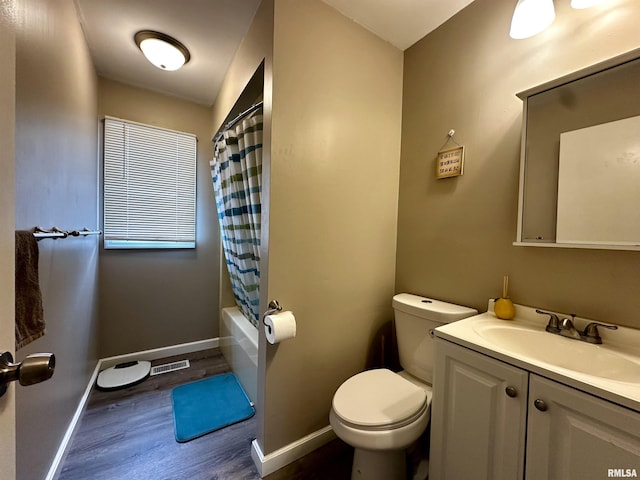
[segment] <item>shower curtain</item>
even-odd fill
[[[262,145],[262,109],[259,109],[233,126],[226,129],[214,146],[214,158],[210,163],[224,253],[236,303],[248,320],[258,328],[259,322],[259,296],[260,274],[259,268],[260,256],[261,201]]]

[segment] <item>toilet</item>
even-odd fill
[[[433,329],[441,325],[472,316],[478,313],[475,309],[404,293],[393,297],[396,333],[400,363],[404,370],[396,373],[384,368],[365,371],[357,374],[346,380],[337,390],[333,398],[330,414],[330,423],[336,435],[355,449],[351,476],[352,480],[406,480],[406,460],[405,449],[414,443],[422,434],[429,424],[432,393],[432,381],[434,358]]]

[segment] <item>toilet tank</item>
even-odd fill
[[[441,325],[472,316],[478,314],[477,310],[467,307],[406,293],[394,295],[392,302],[395,314],[395,327],[400,363],[404,370],[431,386],[433,378],[433,369],[435,354],[432,330]]]

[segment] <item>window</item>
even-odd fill
[[[196,164],[196,136],[113,118],[106,116],[104,132],[104,236],[105,248],[133,249],[138,248],[195,248]]]

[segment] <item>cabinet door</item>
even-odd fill
[[[522,479],[524,470],[524,451],[528,373],[524,371],[441,339],[437,339],[432,411],[432,431],[430,451],[430,480],[509,480]]]
[[[526,480],[598,480],[614,477],[637,477],[640,473],[640,413],[636,412],[532,374],[530,379],[526,463]]]

